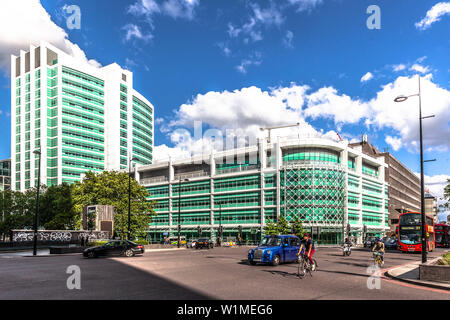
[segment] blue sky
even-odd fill
[[[52,1],[44,0],[40,3],[58,29],[51,30],[56,34],[51,38],[44,27],[30,24],[43,22],[25,20],[26,28],[20,32],[22,41],[15,43],[6,35],[0,36],[0,45],[6,43],[0,51],[0,59],[18,51],[17,45],[26,48],[27,39],[32,42],[38,40],[36,35],[28,35],[26,29],[42,27],[43,40],[64,38],[79,46],[89,59],[94,59],[103,65],[116,62],[134,72],[135,88],[153,103],[158,120],[155,129],[155,146],[165,146],[156,150],[175,153],[186,147],[177,142],[172,131],[181,126],[192,132],[192,122],[204,113],[203,128],[226,127],[240,125],[250,136],[257,125],[281,124],[282,120],[273,120],[273,105],[283,104],[283,90],[298,103],[286,103],[277,114],[291,115],[293,111],[309,130],[322,131],[332,137],[334,130],[350,140],[367,133],[370,141],[381,149],[387,148],[414,172],[419,172],[419,159],[416,146],[418,122],[413,116],[418,102],[412,98],[402,104],[391,102],[395,95],[415,93],[417,82],[414,76],[420,74],[423,78],[423,114],[434,113],[437,117],[424,122],[426,158],[437,158],[436,162],[426,164],[426,174],[432,182],[442,183],[450,172],[450,61],[449,57],[450,47],[450,2],[425,0],[370,1],[332,0],[221,0],[142,0],[122,1],[92,0]],[[0,145],[0,158],[10,157],[10,93],[8,68],[3,63],[0,78],[0,134],[5,138]],[[81,29],[67,29],[64,6],[74,4],[81,8]],[[365,12],[373,4],[379,6],[381,15],[381,29],[368,29],[366,22],[370,15]],[[39,0],[12,0],[9,6],[24,6],[28,1],[39,7]],[[0,23],[17,23],[22,18],[17,17]],[[13,26],[3,25],[1,30],[14,30]],[[250,95],[243,89],[251,87],[255,88]],[[286,124],[296,120],[283,118]],[[261,105],[255,108],[254,101],[260,101]],[[236,113],[229,117],[222,112]],[[417,24],[423,20],[422,27]]]

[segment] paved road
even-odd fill
[[[129,258],[110,258],[85,259],[77,255],[32,257],[0,255],[0,299],[237,299],[241,300],[260,299],[442,299],[450,300],[450,292],[414,286],[386,279],[381,279],[381,289],[367,289],[368,274],[367,269],[371,264],[370,253],[366,251],[353,251],[351,257],[343,257],[339,248],[319,248],[316,253],[319,266],[318,270],[313,276],[300,279],[296,276],[297,264],[286,264],[275,267],[262,265],[251,266],[246,263],[247,247],[238,248],[215,248],[211,250],[186,250],[147,252],[144,256]],[[419,260],[421,255],[392,252],[386,254],[386,268]],[[81,290],[68,290],[66,286],[67,277],[66,268],[71,265],[78,265],[81,270]],[[430,255],[436,257],[439,251]]]

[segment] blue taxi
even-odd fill
[[[275,236],[268,236],[264,237],[260,244],[257,248],[249,250],[248,255],[248,260],[251,265],[255,265],[257,263],[261,263],[270,264],[275,266],[281,263],[298,261],[297,254],[299,250],[301,240],[297,236],[291,235],[277,235]]]

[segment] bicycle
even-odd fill
[[[384,261],[382,259],[383,253],[377,252],[373,252],[373,259],[374,265],[378,265],[376,266],[381,267],[384,263]]]
[[[308,271],[311,277],[312,277],[312,272],[315,272],[317,269],[317,262],[314,258],[313,261],[313,265],[311,265],[309,258],[308,259],[304,253],[302,251],[298,257],[298,269],[297,273],[298,277],[304,277]]]

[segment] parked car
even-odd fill
[[[374,246],[376,242],[377,237],[371,236],[369,238],[368,236],[364,242],[364,247],[368,247],[370,248]]]
[[[397,238],[387,238],[384,242],[385,247],[386,249],[397,250],[398,246],[398,242]]]
[[[99,246],[93,247],[88,248],[83,251],[83,257],[93,258],[101,256],[119,256],[123,255],[129,257],[135,256],[137,254],[143,254],[145,250],[143,245],[140,245],[128,240],[112,240],[103,245]]]
[[[195,245],[195,248],[198,249],[206,248],[208,249],[213,248],[214,245],[209,239],[205,238],[199,238]]]
[[[300,246],[300,240],[298,237],[291,235],[278,235],[276,236],[268,236],[264,237],[260,244],[257,248],[251,249],[248,252],[248,260],[251,265],[255,265],[257,263],[263,263],[270,264],[275,266],[281,263],[298,261],[298,257],[297,254],[299,250]]]

